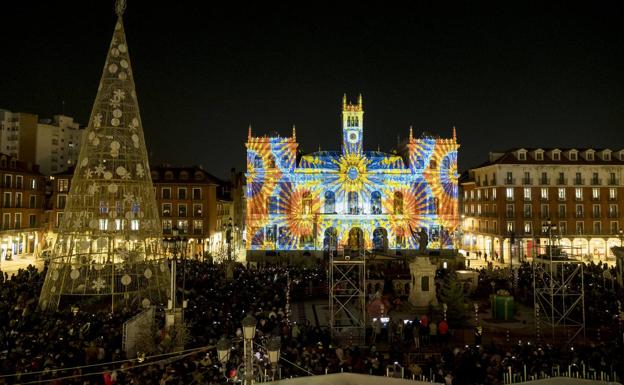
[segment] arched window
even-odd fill
[[[358,193],[356,192],[349,192],[348,195],[348,213],[353,215],[359,213],[358,200]]]
[[[371,195],[371,213],[374,214],[380,214],[382,213],[381,202],[381,195],[379,191],[373,191]]]
[[[325,194],[325,208],[324,212],[327,214],[331,214],[335,213],[335,194],[331,191],[326,191]]]
[[[394,196],[394,214],[397,215],[402,215],[403,213],[403,194],[399,191],[395,191]]]
[[[312,198],[311,194],[308,190],[307,192],[303,193],[302,200],[302,213],[305,214],[312,214]]]
[[[278,198],[273,196],[268,198],[268,203],[267,201],[269,215],[270,214],[275,214],[279,213],[279,209]]]
[[[269,155],[268,158],[267,165],[268,163],[267,168],[275,168],[275,160],[273,156],[271,155]]]

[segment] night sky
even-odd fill
[[[368,6],[356,1],[343,5],[293,2],[280,6],[258,1],[252,7],[238,3],[228,6],[214,2],[163,2],[130,0],[124,19],[143,123],[152,163],[183,165],[200,164],[217,176],[227,176],[230,167],[244,168],[247,127],[251,123],[255,134],[289,134],[294,123],[302,151],[340,150],[341,131],[340,112],[342,96],[346,91],[353,102],[360,91],[365,101],[364,148],[390,150],[396,146],[397,136],[406,136],[412,124],[416,135],[424,130],[447,138],[456,125],[461,148],[459,153],[460,171],[487,160],[487,152],[514,147],[624,147],[624,1],[584,1],[584,7],[572,8],[564,2],[537,2],[535,6],[506,2],[477,5],[474,1],[420,3],[409,6]],[[61,112],[64,99],[66,113],[86,125],[97,88],[115,22],[113,1],[23,1],[2,3],[0,74],[0,108],[37,113],[44,118]],[[196,8],[210,3],[211,8]]]

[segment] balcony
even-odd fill
[[[524,212],[523,214],[523,218],[528,219],[532,218],[532,213],[530,212]]]
[[[576,212],[575,214],[575,218],[580,219],[580,218],[584,218],[584,214],[581,212]]]
[[[618,218],[618,213],[617,211],[615,212],[609,212],[608,215],[609,218],[614,218],[612,219]]]
[[[583,178],[575,178],[574,180],[574,184],[577,185],[584,185],[585,183],[585,179]]]
[[[548,178],[540,178],[540,182],[538,182],[542,185],[549,185],[550,183],[550,179]]]
[[[515,178],[506,178],[505,180],[505,184],[508,185],[514,185],[515,183]]]
[[[550,216],[548,212],[544,212],[540,213],[540,218],[542,219],[546,219],[550,218]]]
[[[540,197],[540,201],[543,202],[548,202],[549,198],[548,200],[548,197]]]
[[[600,185],[602,184],[602,180],[599,178],[592,178],[591,180],[591,184],[594,185]]]
[[[558,178],[557,181],[557,185],[567,185],[567,178]]]
[[[510,219],[514,219],[515,217],[515,213],[513,212],[506,212],[506,218]]]
[[[531,178],[522,178],[522,184],[527,185],[532,185],[533,183],[533,179]]]
[[[615,186],[619,185],[619,179],[615,178],[610,178],[608,184],[611,186]]]
[[[592,218],[597,219],[599,219],[601,217],[601,213],[599,212],[594,211],[593,213],[592,211]]]
[[[562,219],[566,219],[567,217],[567,213],[565,212],[561,212],[557,213],[557,218]]]

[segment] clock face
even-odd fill
[[[349,132],[348,135],[348,141],[351,143],[356,143],[358,140],[358,133],[356,132]]]
[[[353,181],[357,179],[358,175],[358,171],[357,168],[353,167],[349,167],[349,168],[347,171],[347,177],[351,180]]]

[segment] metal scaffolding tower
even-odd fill
[[[366,336],[366,295],[365,291],[366,285],[366,262],[364,247],[346,252],[342,250],[340,254],[330,246],[329,295],[330,330],[333,343],[344,346],[355,345],[364,345]]]
[[[556,256],[552,254],[561,248],[554,243],[552,231],[557,229],[548,221],[544,232],[549,235],[549,243],[546,255],[534,258],[533,263],[534,307],[536,326],[539,338],[539,332],[543,326],[544,332],[549,328],[553,344],[556,340],[563,341],[569,344],[582,334],[585,338],[585,313],[583,263],[564,256]]]

